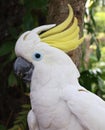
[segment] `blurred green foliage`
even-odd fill
[[[98,32],[105,32],[105,11],[102,12],[102,11],[95,13],[95,18],[96,24],[96,28]]]
[[[27,126],[27,115],[30,109],[30,105],[25,104],[25,105],[22,106],[22,111],[18,113],[18,115],[13,124],[14,124],[12,128],[8,129],[11,130],[26,130]]]
[[[86,10],[84,20],[85,21],[84,24],[86,30],[86,34],[90,34],[91,36],[90,45],[95,44],[96,48],[96,54],[97,60],[100,60],[101,55],[100,51],[99,42],[97,38],[97,32],[98,34],[96,22],[94,17],[96,10],[97,7],[99,3],[99,0],[88,0],[87,4],[88,2],[88,4],[86,8]]]
[[[1,19],[0,23],[2,23],[3,25],[2,19],[6,21],[3,22],[7,25],[2,29],[4,32],[4,38],[1,38],[0,51],[0,60],[2,64],[0,64],[0,72],[2,76],[1,75],[0,82],[0,97],[3,97],[0,99],[0,103],[3,104],[4,104],[5,100],[9,98],[11,93],[11,88],[14,88],[14,89],[12,89],[12,94],[14,93],[15,97],[18,98],[20,94],[21,95],[26,95],[27,92],[29,92],[29,89],[21,80],[17,79],[13,71],[13,63],[16,57],[14,50],[16,41],[21,34],[26,31],[35,28],[35,27],[40,25],[45,24],[46,20],[47,8],[48,0],[30,0],[21,0],[15,1],[17,0],[9,0],[8,3],[10,4],[7,4],[6,0],[1,0],[0,3],[1,8],[5,9],[0,13],[1,17]],[[8,127],[11,127],[10,130],[26,130],[27,128],[27,124],[26,117],[30,107],[29,103],[28,105],[26,104],[24,108],[20,106],[22,104],[18,104],[18,106],[15,102],[16,108],[22,111],[17,114],[16,113],[13,106],[12,101],[9,104],[8,110],[9,111],[5,112],[7,108],[2,105],[0,109],[0,114],[2,113],[4,119],[3,120],[1,114],[0,117],[0,130],[7,130]],[[15,90],[16,87],[19,88],[19,94],[18,92],[13,92],[13,90],[17,91]],[[14,120],[10,118],[15,118],[14,124],[13,122],[10,121]],[[2,112],[4,108],[4,115]],[[6,34],[4,30],[4,28],[6,30]],[[23,101],[24,103],[24,99],[23,97]],[[8,17],[5,16],[8,15]],[[13,109],[10,108],[13,107]],[[13,126],[13,127],[10,126],[14,125]],[[11,114],[12,112],[12,116]]]
[[[3,40],[1,45],[0,46],[0,59],[6,59],[4,60],[3,61],[1,65],[0,63],[0,73],[3,73],[3,70],[9,65],[7,64],[11,64],[12,65],[15,58],[16,58],[14,50],[16,41],[21,33],[26,32],[24,31],[30,30],[41,24],[45,24],[42,22],[46,22],[42,19],[46,19],[46,16],[45,18],[47,11],[47,1],[49,0],[32,0],[31,2],[28,0],[19,0],[18,3],[20,7],[21,5],[24,11],[22,12],[23,14],[23,16],[21,20],[21,23],[18,24],[18,26],[8,26],[8,32],[9,37],[7,37]],[[5,77],[5,79],[8,83],[7,87],[13,87],[15,84],[17,87],[17,83],[18,83],[16,78],[13,72],[12,73],[13,68],[12,67],[10,72],[9,72],[7,77]],[[40,18],[42,20],[41,22],[43,23],[40,23]],[[40,12],[41,14],[43,16],[40,16]],[[2,84],[2,80],[0,83],[1,84]],[[3,86],[1,85],[0,85],[1,88]],[[3,0],[0,1],[3,2]]]
[[[101,98],[105,99],[105,33],[104,35],[105,29],[105,13],[104,11],[105,3],[103,4],[102,2],[104,1],[94,0],[90,0],[89,6],[87,7],[88,9],[85,16],[85,34],[87,39],[88,37],[88,43],[85,43],[83,47],[83,55],[82,60],[83,60],[81,68],[81,75],[80,80],[79,78],[81,84],[89,90],[95,93],[101,97]],[[86,53],[84,52],[89,52],[88,56],[88,60],[87,63],[85,63]],[[90,44],[89,45],[88,51],[86,45],[86,44]],[[86,36],[90,35],[89,36],[89,37]]]

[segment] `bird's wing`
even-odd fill
[[[39,130],[38,125],[36,119],[35,114],[31,109],[28,114],[27,120],[28,122],[29,130]]]
[[[100,98],[94,94],[90,92],[84,88],[80,86],[81,87],[70,86],[68,86],[63,89],[62,94],[63,99],[67,104],[67,105],[72,113],[73,113],[82,126],[90,130],[105,130],[105,102]]]

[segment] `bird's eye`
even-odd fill
[[[33,58],[34,60],[39,61],[42,59],[42,54],[38,52],[36,52],[35,54],[34,52]]]

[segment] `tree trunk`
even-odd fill
[[[68,8],[67,4],[69,3],[72,7],[74,11],[74,15],[78,18],[78,22],[80,27],[81,33],[80,35],[82,35],[83,26],[84,22],[83,20],[85,9],[85,4],[86,0],[50,0],[49,2],[48,9],[49,7],[47,21],[49,23],[54,23],[59,24],[65,20],[67,18],[68,14]],[[75,50],[73,51],[68,53],[68,54],[73,60],[77,67],[79,68],[80,64],[80,62],[82,51],[81,46],[79,47]]]

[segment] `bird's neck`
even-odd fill
[[[37,89],[40,89],[45,87],[47,88],[54,87],[52,88],[56,87],[60,87],[58,88],[65,87],[67,85],[72,85],[77,87],[79,85],[78,80],[79,74],[78,70],[74,70],[77,68],[73,67],[75,68],[71,68],[69,64],[67,65],[57,65],[53,66],[55,65],[51,66],[52,65],[43,68],[41,69],[42,68],[38,69],[37,66],[35,70],[34,70],[31,82],[31,90],[33,91]]]
[[[66,75],[66,77],[61,75],[61,76],[58,77],[57,75],[53,77],[52,78],[51,74],[47,74],[44,76],[39,76],[41,77],[35,76],[33,78],[31,84],[31,91],[41,90],[43,87],[44,89],[48,88],[46,89],[54,87],[52,88],[62,88],[66,86],[71,85],[75,87],[76,87],[80,86],[78,80],[78,79],[71,77],[67,77]]]

